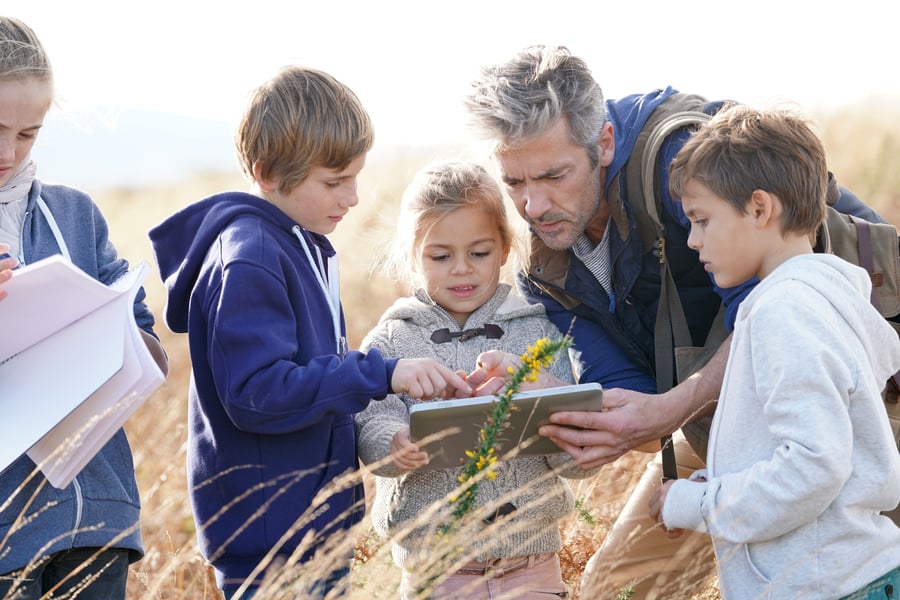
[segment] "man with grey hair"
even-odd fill
[[[641,163],[651,128],[668,114],[688,110],[714,113],[722,104],[667,88],[607,101],[586,63],[563,47],[535,46],[524,49],[507,63],[485,67],[465,101],[473,123],[487,140],[509,197],[529,227],[529,251],[516,281],[529,301],[542,303],[558,328],[571,333],[582,364],[578,381],[604,384],[604,412],[558,412],[542,430],[586,469],[609,463],[633,449],[659,449],[659,439],[674,446],[678,471],[685,475],[703,464],[680,431],[713,411],[728,354],[726,339],[741,299],[754,287],[755,279],[731,289],[717,288],[687,241],[691,223],[668,191],[668,164],[690,135],[688,126],[676,130],[663,140],[654,168],[664,233],[659,241],[641,239],[637,221],[644,202],[640,182]],[[582,582],[582,597],[614,597],[616,592],[634,583],[633,599],[684,597],[698,590],[716,570],[708,536],[694,532],[672,539],[648,517],[648,501],[663,476],[676,477],[675,466],[659,452],[647,469],[605,541],[586,568]],[[677,378],[674,351],[661,360],[656,355],[657,315],[661,291],[660,255],[666,260],[685,313],[692,345],[707,349],[683,378]],[[882,219],[842,187],[837,208],[875,222]]]

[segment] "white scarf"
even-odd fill
[[[10,254],[22,260],[22,242],[21,238],[27,204],[27,200],[36,172],[36,164],[29,159],[23,163],[6,184],[0,187],[0,242],[10,244]]]

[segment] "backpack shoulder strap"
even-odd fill
[[[669,116],[654,128],[649,137],[641,161],[641,192],[644,197],[643,207],[646,209],[647,215],[653,222],[656,229],[655,234],[659,236],[664,234],[664,229],[661,223],[660,211],[661,207],[659,201],[660,195],[655,192],[659,184],[657,165],[659,152],[664,141],[669,135],[681,128],[701,125],[710,119],[710,115],[699,111],[684,111],[675,113]]]
[[[674,132],[685,127],[697,126],[707,121],[711,117],[701,109],[708,103],[706,99],[697,95],[677,93],[668,98],[653,111],[639,133],[631,152],[631,157],[625,167],[625,184],[628,203],[636,223],[645,253],[659,245],[659,240],[664,239],[665,231],[660,219],[661,209],[658,175],[658,158],[659,152],[666,138]]]
[[[665,227],[662,222],[658,169],[658,156],[665,139],[678,129],[702,124],[711,117],[701,110],[707,100],[697,95],[675,94],[656,108],[640,132],[625,170],[627,200],[638,229],[644,253],[653,250],[659,256],[660,276],[660,293],[654,333],[655,367],[658,394],[670,390],[676,380],[675,348],[693,345],[684,312],[666,256],[665,241]],[[671,435],[661,438],[663,480],[677,479],[678,475]]]
[[[667,391],[675,383],[674,348],[692,345],[688,326],[674,280],[668,265],[665,249],[665,227],[662,222],[658,170],[658,157],[660,149],[668,136],[681,128],[699,125],[709,120],[710,116],[702,110],[707,101],[702,96],[678,93],[669,97],[653,111],[638,136],[625,169],[627,201],[638,228],[645,254],[652,250],[659,256],[660,274],[660,296],[654,335],[656,359],[657,392]]]

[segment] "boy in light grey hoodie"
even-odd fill
[[[824,218],[827,171],[823,145],[803,118],[785,111],[761,111],[746,107],[730,107],[701,128],[681,150],[670,167],[670,187],[692,222],[689,243],[719,287],[735,286],[755,276],[761,281],[739,306],[728,362],[710,435],[706,468],[689,479],[665,482],[650,501],[650,515],[676,536],[684,529],[708,532],[714,539],[722,598],[894,598],[900,589],[900,528],[880,512],[895,508],[900,500],[900,460],[880,394],[886,379],[900,368],[900,339],[870,303],[871,281],[864,270],[830,254],[813,254],[812,241]]]

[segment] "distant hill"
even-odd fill
[[[51,109],[32,154],[38,165],[38,175],[42,180],[60,182],[91,192],[108,187],[142,187],[176,182],[201,171],[237,171],[238,167],[233,148],[231,125],[225,122],[195,118],[166,113],[133,110],[84,112],[65,112]]]

